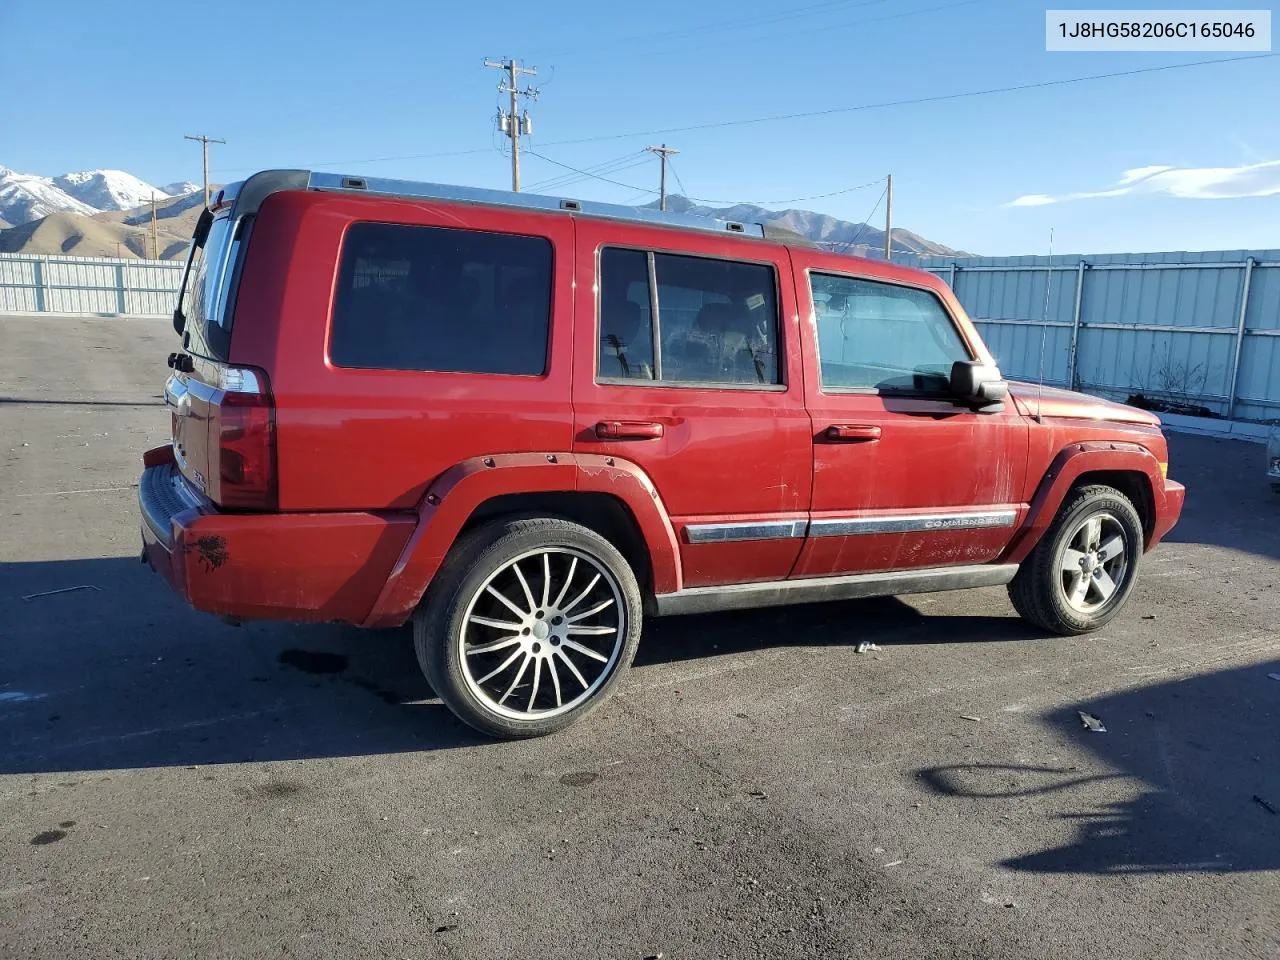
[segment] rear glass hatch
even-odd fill
[[[236,203],[221,193],[212,208],[202,212],[193,234],[174,320],[175,329],[182,335],[184,352],[170,359],[175,370],[166,383],[165,396],[170,408],[175,459],[184,477],[213,501],[227,507],[270,509],[274,500],[274,425],[265,372],[235,368],[229,364],[235,292],[253,216],[236,216]],[[248,454],[240,445],[248,437]]]

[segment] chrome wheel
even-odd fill
[[[1129,550],[1124,526],[1111,512],[1098,512],[1081,520],[1066,540],[1058,565],[1060,574],[1059,583],[1068,606],[1079,613],[1093,614],[1105,607],[1121,591],[1129,571]]]
[[[607,567],[586,553],[569,547],[549,547],[528,551],[507,562],[482,583],[467,603],[458,653],[462,674],[470,691],[488,711],[513,720],[545,719],[567,713],[590,699],[604,685],[616,667],[627,635],[627,616],[621,587]]]

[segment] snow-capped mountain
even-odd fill
[[[96,170],[70,173],[54,177],[20,173],[0,165],[0,219],[14,226],[33,221],[60,212],[90,216],[101,212],[133,209],[150,203],[153,192],[157,201],[198,192],[201,188],[188,182],[177,182],[160,189],[126,172],[117,170]]]
[[[185,196],[202,190],[201,185],[188,181],[178,181],[164,185],[160,189],[172,197]]]
[[[14,225],[36,220],[57,212],[66,212],[88,215],[100,212],[97,208],[71,196],[54,184],[52,178],[19,173],[0,165],[0,218]]]
[[[153,192],[157,199],[167,199],[169,195],[162,190],[122,171],[116,170],[94,170],[84,172],[70,173],[52,178],[53,184],[72,197],[100,211],[130,209],[150,202]]]

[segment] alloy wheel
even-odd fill
[[[583,551],[567,547],[546,547],[527,552],[505,563],[479,586],[467,605],[458,654],[466,684],[485,709],[512,720],[544,719],[566,713],[586,702],[603,686],[617,665],[628,627],[621,587],[605,565]]]
[[[1079,613],[1094,614],[1107,605],[1121,591],[1129,571],[1129,551],[1124,527],[1112,513],[1103,511],[1093,514],[1081,520],[1067,538],[1059,561],[1060,585],[1068,605]]]

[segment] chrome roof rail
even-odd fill
[[[354,192],[417,199],[427,199],[511,207],[544,212],[563,212],[598,218],[629,221],[717,233],[729,233],[761,238],[766,234],[760,223],[744,223],[688,214],[665,212],[652,209],[498,190],[383,178],[371,178],[311,171],[306,185],[312,190]]]

